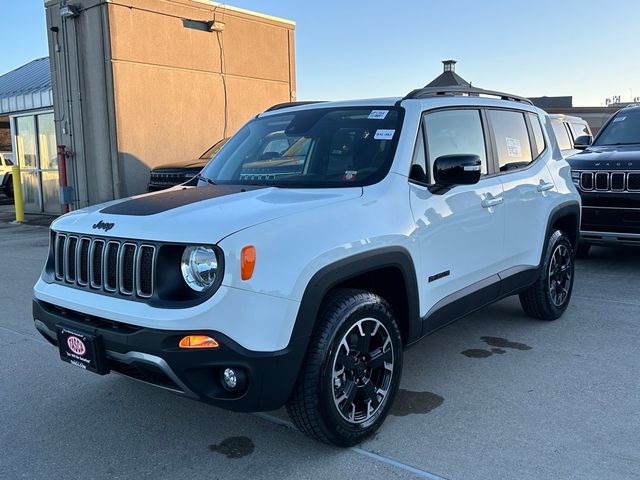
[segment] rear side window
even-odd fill
[[[559,148],[562,150],[568,150],[573,148],[567,129],[562,121],[552,121],[552,126],[558,142]]]
[[[572,122],[574,123],[570,123],[571,129],[572,129],[574,138],[585,135],[590,135],[590,132],[587,125],[585,124],[576,123]]]
[[[488,114],[493,132],[496,145],[496,151],[500,171],[503,172],[525,167],[530,164],[533,160],[530,141],[527,127],[523,113],[519,112],[503,110],[489,110]]]
[[[429,172],[429,178],[433,178],[433,166],[436,159],[441,156],[456,154],[470,154],[479,155],[481,162],[481,170],[483,174],[487,174],[487,158],[485,140],[481,117],[479,110],[469,110],[456,109],[433,112],[425,115],[424,122],[426,137]]]
[[[531,126],[533,137],[532,147],[534,151],[534,158],[536,158],[544,151],[546,146],[542,129],[539,118],[537,114],[530,113],[526,115],[528,115]]]

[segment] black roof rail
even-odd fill
[[[323,103],[326,101],[297,101],[295,102],[287,102],[274,105],[267,109],[263,113],[274,111],[287,108],[306,105],[319,103]]]
[[[527,98],[507,93],[487,90],[481,88],[461,86],[453,86],[449,87],[426,87],[414,90],[404,97],[403,100],[412,99],[418,99],[436,96],[451,96],[455,95],[480,96],[480,95],[498,97],[503,100],[516,101],[533,105],[533,102]]]

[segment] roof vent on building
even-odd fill
[[[470,87],[471,84],[455,73],[455,66],[458,60],[450,59],[442,61],[443,65],[443,73],[441,74],[424,87],[442,87],[459,86]]]

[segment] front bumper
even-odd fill
[[[636,245],[640,246],[640,208],[631,208],[603,206],[595,206],[589,205],[583,207],[582,211],[581,232],[581,237],[582,241],[593,244],[604,245]]]
[[[304,353],[305,342],[291,342],[287,348],[276,352],[255,352],[246,349],[219,332],[211,331],[188,331],[160,330],[129,325],[79,313],[35,299],[33,303],[33,315],[36,328],[52,345],[57,345],[56,327],[60,325],[100,337],[105,353],[108,370],[149,383],[162,388],[230,410],[241,411],[262,411],[278,409],[286,402],[294,385]],[[222,386],[220,372],[228,367],[241,368],[247,375],[247,384],[244,390],[232,393]],[[178,342],[184,335],[203,334],[216,338],[220,346],[214,349],[186,350],[178,348]]]

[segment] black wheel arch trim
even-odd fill
[[[351,279],[364,274],[385,268],[395,268],[400,271],[405,282],[408,318],[408,330],[407,335],[408,343],[420,337],[419,314],[419,299],[417,279],[413,260],[409,252],[403,247],[385,247],[357,254],[330,264],[319,270],[309,281],[303,295],[291,339],[308,338],[312,335],[317,317],[322,301],[328,292],[340,284]]]
[[[575,220],[575,230],[570,232],[564,232],[571,237],[573,247],[575,248],[580,238],[581,203],[577,201],[571,200],[562,203],[553,208],[549,216],[547,224],[546,233],[544,238],[545,246],[542,251],[540,261],[541,262],[544,257],[546,245],[546,242],[551,234],[556,223],[563,218],[568,217],[573,217]]]

